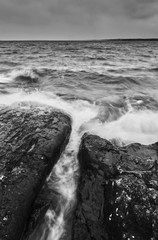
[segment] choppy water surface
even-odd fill
[[[118,145],[122,145],[134,142],[138,142],[144,144],[149,144],[158,141],[158,41],[100,41],[96,42],[0,42],[0,104],[9,105],[18,101],[35,101],[59,108],[63,111],[71,116],[73,123],[70,141],[65,151],[53,170],[51,175],[48,180],[49,186],[59,192],[61,197],[59,202],[61,211],[58,215],[52,209],[47,212],[42,230],[30,237],[30,239],[47,240],[56,240],[64,236],[66,215],[70,211],[75,201],[75,193],[77,185],[78,166],[77,155],[81,137],[86,131],[108,139]]]

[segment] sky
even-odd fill
[[[121,38],[158,38],[158,0],[0,0],[0,40],[79,40],[98,39]]]

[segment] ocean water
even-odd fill
[[[79,172],[77,154],[81,138],[84,132],[96,134],[111,141],[115,144],[121,146],[135,142],[146,144],[150,144],[158,141],[158,41],[149,41],[110,40],[112,41],[60,42],[33,41],[31,42],[0,42],[0,105],[10,105],[16,102],[25,101],[34,101],[46,104],[59,109],[70,115],[73,123],[70,141],[66,149],[47,180],[49,187],[58,191],[61,197],[59,203],[61,211],[58,215],[51,209],[47,212],[44,220],[45,224],[41,227],[40,231],[36,229],[29,239],[48,240],[57,240],[63,238],[65,233],[66,215],[70,212],[76,200],[77,179]]]

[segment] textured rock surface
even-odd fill
[[[21,106],[17,105],[10,107],[1,108],[0,111],[0,240],[18,240],[21,236],[30,214],[32,204],[40,190],[44,182],[68,141],[71,130],[71,121],[69,117],[62,113],[47,106],[39,106],[33,103],[21,103]]]
[[[73,232],[73,239],[94,239],[98,240],[102,239],[117,240],[127,239],[130,240],[134,239],[141,240],[158,240],[158,171],[157,167],[158,155],[158,144],[154,144],[149,146],[145,146],[140,144],[132,144],[124,148],[115,147],[108,141],[97,136],[89,135],[85,134],[82,140],[79,153],[79,159],[81,167],[81,175],[78,193],[78,204],[74,215]]]

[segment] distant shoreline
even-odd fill
[[[110,39],[97,39],[81,40],[46,40],[48,39],[44,40],[39,40],[41,39],[37,40],[38,39],[34,40],[30,40],[32,39],[27,40],[23,39],[25,40],[19,40],[21,39],[17,40],[12,39],[10,40],[0,40],[0,42],[101,42],[116,41],[125,41],[123,42],[128,41],[158,41],[158,38],[114,38]]]

